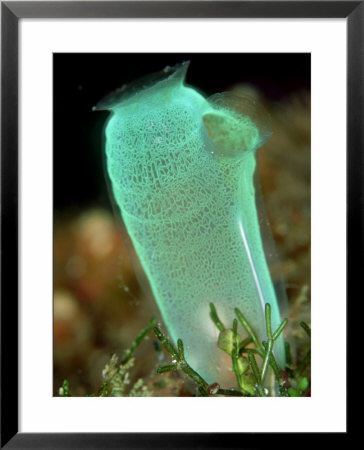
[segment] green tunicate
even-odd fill
[[[275,293],[264,253],[257,213],[253,177],[256,168],[255,151],[269,136],[269,132],[260,122],[260,118],[242,113],[239,109],[240,101],[229,94],[219,94],[207,99],[194,89],[185,85],[184,80],[188,63],[172,68],[166,68],[156,80],[109,97],[97,108],[111,110],[112,114],[106,126],[106,152],[107,170],[115,199],[120,209],[123,220],[148,279],[165,323],[174,342],[180,337],[185,345],[186,361],[210,383],[217,382],[223,383],[226,373],[224,353],[217,345],[219,332],[209,318],[209,303],[214,303],[221,319],[226,326],[231,327],[236,306],[242,310],[261,340],[265,339],[264,305],[268,301],[272,307],[272,324],[274,329],[279,326],[280,316]],[[284,346],[281,337],[275,346],[275,356],[280,364],[284,364]]]

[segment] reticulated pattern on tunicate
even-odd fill
[[[147,276],[169,332],[174,340],[181,338],[185,342],[187,360],[210,382],[224,380],[224,368],[219,366],[221,351],[216,347],[217,332],[208,317],[209,302],[215,303],[221,318],[231,325],[235,307],[240,307],[256,329],[259,336],[264,339],[264,320],[262,314],[265,302],[269,301],[273,308],[273,325],[278,325],[279,313],[272,284],[264,255],[257,217],[253,179],[256,164],[254,151],[265,139],[260,128],[248,117],[228,109],[219,96],[216,102],[207,100],[196,91],[183,85],[185,68],[183,65],[168,77],[129,98],[123,104],[122,98],[111,108],[113,112],[106,129],[107,169],[114,195],[127,229]],[[278,347],[278,359],[282,360],[282,350]]]

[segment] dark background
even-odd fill
[[[296,92],[310,89],[310,54],[199,54],[195,53],[167,54],[54,54],[54,206],[56,213],[64,210],[96,205],[109,206],[109,200],[103,170],[103,155],[102,142],[103,128],[109,113],[105,111],[92,112],[92,108],[105,96],[117,88],[138,78],[161,70],[168,65],[172,66],[187,60],[191,61],[187,74],[186,82],[208,96],[228,89],[237,83],[249,83],[259,90],[268,100],[278,102]]]

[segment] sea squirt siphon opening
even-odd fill
[[[174,66],[167,66],[162,70],[147,76],[140,78],[133,82],[126,84],[107,95],[93,107],[93,111],[100,110],[114,110],[137,100],[140,94],[146,94],[148,90],[153,89],[157,84],[160,89],[164,83],[168,86],[171,82],[183,85],[190,61],[186,61]]]
[[[239,96],[229,92],[224,92],[213,95],[207,99],[213,109],[203,114],[203,122],[208,135],[215,146],[214,153],[220,156],[239,158],[248,152],[255,151],[265,143],[271,135],[271,131],[270,116],[255,99],[247,96]]]

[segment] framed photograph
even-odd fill
[[[361,155],[363,140],[363,2],[194,2],[190,1],[138,2],[13,2],[2,2],[1,237],[1,446],[14,448],[224,448],[250,447],[291,433],[348,436],[347,401],[347,301],[360,270],[362,198]]]

